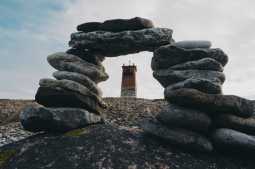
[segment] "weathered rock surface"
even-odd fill
[[[175,103],[186,107],[198,109],[212,114],[219,114],[223,113],[232,114],[242,117],[251,117],[253,114],[253,102],[249,100],[237,96],[231,95],[209,94],[207,94],[194,89],[179,89],[174,91],[170,90],[166,90],[165,95],[166,99],[172,103]]]
[[[191,109],[186,108],[172,104],[167,104],[169,105],[164,106],[160,113],[157,115],[157,119],[162,123],[171,128],[177,127],[182,128],[186,128],[184,129],[200,132],[208,132],[208,130],[212,122],[210,117],[206,114],[203,112],[197,110]]]
[[[46,168],[53,169],[57,168],[70,169],[85,168],[98,168],[102,167],[109,168],[143,168],[160,169],[158,168],[185,169],[241,169],[254,169],[255,163],[252,155],[244,156],[240,156],[239,153],[228,154],[224,155],[217,152],[207,154],[205,153],[196,153],[188,152],[175,146],[164,144],[162,140],[147,135],[143,136],[139,125],[142,120],[150,118],[152,115],[157,114],[160,110],[161,105],[165,105],[165,100],[130,99],[118,98],[106,98],[103,100],[112,106],[105,110],[107,114],[107,123],[111,123],[114,127],[107,125],[100,124],[87,126],[86,128],[69,132],[65,135],[45,134],[41,134],[28,138],[31,133],[25,135],[25,131],[12,125],[6,126],[0,126],[0,138],[5,144],[11,142],[12,144],[0,147],[0,156],[8,154],[4,159],[0,159],[2,164],[0,168],[7,169],[25,169]],[[26,137],[28,139],[12,143],[22,137]],[[26,105],[29,103],[23,103]],[[1,138],[1,132],[3,135]]]
[[[142,127],[146,133],[153,135],[164,140],[169,144],[180,146],[180,147],[195,151],[204,152],[210,152],[214,149],[210,141],[205,137],[195,132],[179,128],[171,128],[171,129],[164,126],[159,123],[150,121],[148,121],[144,123]]]
[[[81,168],[92,169],[102,168],[125,169],[133,169],[137,168],[150,169],[205,169],[241,169],[254,169],[255,164],[253,156],[238,156],[238,153],[232,155],[224,155],[216,153],[211,154],[201,153],[189,153],[173,146],[168,146],[164,145],[156,139],[149,137],[143,137],[141,129],[123,128],[118,128],[102,124],[97,125],[92,125],[85,128],[68,132],[64,135],[48,134],[40,134],[18,142],[1,147],[0,148],[0,155],[5,157],[0,160],[1,164],[0,168],[9,169],[35,169],[39,168],[58,169],[77,169]]]
[[[223,115],[219,115],[214,118],[214,122],[215,122],[217,127],[222,128],[228,128],[243,132],[244,133],[248,134],[255,135],[255,117],[253,116],[249,118],[244,118],[232,115],[226,114],[221,114]]]
[[[166,87],[165,90],[166,93],[170,92],[172,90],[182,89],[183,88],[196,89],[202,92],[212,94],[221,94],[222,92],[222,86],[220,82],[212,82],[206,79],[196,79],[190,78],[192,79],[189,79],[173,84]]]
[[[66,71],[79,73],[83,74],[87,76],[91,79],[97,83],[103,81],[107,80],[109,77],[107,73],[105,72],[103,67],[94,65],[94,64],[89,63],[82,59],[77,56],[61,52],[59,52],[48,56],[48,58],[47,59],[50,65],[54,67],[56,69],[60,71]]]
[[[68,80],[76,82],[85,86],[88,90],[96,95],[101,96],[102,96],[102,92],[100,88],[98,88],[95,82],[94,82],[88,77],[82,74],[73,72],[61,71],[57,71],[53,73],[53,76],[58,80]]]
[[[216,71],[200,70],[179,70],[165,69],[161,69],[163,70],[158,70],[153,72],[153,77],[158,80],[163,87],[166,87],[172,84],[187,80],[188,79],[206,79],[206,80],[211,82],[212,83],[218,83],[223,84],[225,80],[225,76],[224,73]]]
[[[172,38],[172,30],[165,28],[149,28],[151,29],[146,29],[134,31],[125,31],[117,33],[108,32],[104,31],[99,31],[87,33],[80,32],[71,34],[71,40],[69,43],[70,46],[76,48],[83,48],[88,50],[92,53],[96,55],[101,55],[111,57],[128,54],[135,53],[142,51],[153,51],[160,46],[169,44],[173,41]]]
[[[154,52],[151,64],[152,69],[155,70],[162,69],[166,69],[172,66],[190,61],[193,61],[205,58],[211,58],[217,61],[222,64],[222,67],[226,65],[228,61],[228,56],[220,49],[187,49],[179,48],[175,46],[171,45],[165,45],[167,46],[162,46],[156,50]]]
[[[223,70],[223,66],[217,61],[211,58],[205,58],[198,60],[194,61],[190,61],[183,63],[175,65],[170,67],[170,69],[179,70],[195,69],[202,70],[209,70],[218,71],[222,72]]]
[[[103,62],[105,58],[104,56],[94,55],[92,54],[88,51],[82,49],[78,49],[72,48],[66,51],[67,54],[71,54],[77,56],[86,61],[90,63],[94,64],[98,66],[102,69],[101,66],[102,68],[102,62]]]
[[[80,128],[93,124],[97,123],[102,122],[102,121],[101,117],[93,113],[91,113],[84,109],[72,108],[48,108],[41,106],[28,106],[21,112],[20,117],[20,121],[25,130],[27,130],[33,132],[45,131],[50,132],[65,132],[71,130]]]
[[[40,87],[39,87],[36,94],[35,99],[38,103],[47,107],[64,107],[79,108],[83,108],[89,111],[94,112],[100,114],[106,106],[103,102],[99,101],[93,97],[85,96],[77,92],[72,91],[60,88]]]
[[[34,135],[34,133],[27,131],[24,130],[20,122],[12,122],[2,125],[1,123],[0,128],[0,147],[1,147],[5,145],[13,143],[26,138],[30,136]]]
[[[234,151],[240,153],[251,152],[253,155],[255,151],[255,137],[250,135],[245,134],[241,132],[236,131],[231,129],[221,128],[222,129],[217,129],[212,135],[213,142],[218,149],[221,150],[225,150]]]
[[[74,81],[63,79],[63,80],[45,79],[41,79],[39,83],[40,87],[44,87],[53,88],[57,89],[58,88],[64,89],[78,93],[82,95],[90,97],[96,100],[101,103],[103,102],[101,98],[93,93],[85,86],[81,85],[81,84]]]
[[[134,17],[136,18],[126,19],[118,19],[108,20],[102,23],[98,22],[90,22],[82,24],[77,26],[77,30],[80,31],[85,32],[100,31],[119,32],[129,30],[137,30],[154,27],[152,21],[149,20],[144,18],[138,17]]]
[[[173,45],[178,47],[187,49],[202,48],[210,48],[212,44],[211,43],[210,41],[200,40],[192,41],[192,40],[190,41],[179,41],[174,43]]]

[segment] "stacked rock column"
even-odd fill
[[[47,59],[50,65],[57,70],[53,75],[55,79],[41,79],[39,83],[40,86],[36,94],[35,99],[41,106],[36,107],[30,106],[28,107],[21,113],[20,118],[22,124],[25,129],[35,132],[41,131],[58,132],[64,132],[70,130],[87,126],[87,125],[102,122],[101,112],[107,106],[102,99],[102,93],[97,84],[108,79],[108,76],[101,62],[104,60],[104,56],[99,56],[93,55],[82,49],[71,48],[66,52],[61,52],[50,55]]]
[[[99,82],[107,80],[108,76],[101,62],[104,60],[104,57],[112,57],[145,51],[153,51],[162,45],[166,45],[172,43],[172,30],[165,28],[155,28],[150,20],[138,17],[130,19],[120,19],[108,20],[104,22],[91,22],[82,24],[77,27],[78,32],[71,34],[71,39],[69,43],[70,49],[65,52],[61,52],[48,56],[47,60],[51,66],[58,70],[52,74],[56,79],[41,79],[39,83],[40,86],[37,92],[35,99],[41,106],[35,107],[29,106],[20,114],[20,120],[24,128],[30,131],[35,131],[64,132],[70,130],[83,127],[87,125],[102,122],[101,113],[106,106],[101,97],[102,93],[97,86]]]
[[[225,80],[225,76],[223,73],[223,68],[228,61],[227,55],[220,49],[210,49],[210,42],[196,42],[184,41],[161,47],[156,50],[153,57],[152,62],[153,75],[165,89],[164,94],[169,103],[157,116],[157,121],[146,123],[144,126],[145,131],[164,139],[173,144],[189,149],[199,151],[209,152],[214,149],[214,145],[218,145],[223,142],[220,138],[225,129],[215,130],[216,124],[215,120],[217,120],[219,115],[224,115],[233,114],[240,117],[250,117],[253,112],[253,106],[250,101],[236,96],[222,95],[222,85]],[[224,139],[227,142],[226,136]],[[231,145],[226,143],[225,145]]]

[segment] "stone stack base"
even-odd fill
[[[161,47],[155,51],[152,61],[153,76],[158,80],[165,89],[164,95],[169,104],[164,107],[157,117],[155,121],[147,121],[143,126],[146,133],[153,135],[162,139],[166,142],[187,149],[194,151],[210,152],[215,149],[222,150],[229,150],[233,149],[240,151],[255,150],[255,134],[253,129],[255,122],[253,115],[253,102],[234,95],[222,95],[222,85],[226,79],[223,73],[223,68],[226,64],[228,60],[227,55],[220,49],[211,49],[210,46],[211,43],[206,41],[182,41],[174,44]]]

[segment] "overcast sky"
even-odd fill
[[[131,18],[137,16],[148,18],[152,20],[156,27],[164,27],[174,29],[173,37],[176,41],[183,40],[211,40],[214,48],[222,48],[229,56],[229,62],[225,68],[225,72],[227,79],[224,85],[223,90],[225,94],[233,94],[242,96],[251,99],[255,99],[255,29],[255,0],[1,0],[0,5],[0,77],[0,98],[33,99],[37,89],[39,79],[50,77],[54,69],[49,66],[46,60],[47,56],[55,52],[64,51],[68,50],[68,42],[70,38],[70,34],[75,31],[77,25],[84,22],[97,21],[103,21],[107,19],[120,18]],[[138,66],[137,82],[138,80],[138,97],[151,98],[159,98],[163,97],[163,89],[156,80],[153,79],[150,64],[152,53],[147,52],[143,52],[133,55],[122,56],[115,58],[107,59],[104,63],[106,70],[110,76],[109,80],[99,85],[103,88],[104,96],[120,96],[121,69],[121,65],[128,62],[130,60]]]

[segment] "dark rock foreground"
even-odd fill
[[[173,146],[162,144],[161,140],[144,135],[141,129],[137,128],[119,127],[115,127],[105,124],[100,124],[72,131],[61,135],[55,134],[40,134],[15,143],[0,147],[0,169],[35,169],[39,168],[56,169],[99,169],[103,168],[124,169],[175,169],[179,168],[184,169],[241,169],[254,169],[255,163],[251,155],[245,156],[232,156],[213,153],[209,154],[199,153],[192,153],[186,152],[179,148]]]

